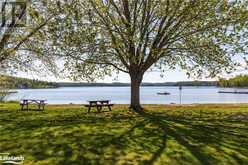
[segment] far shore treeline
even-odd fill
[[[215,86],[219,83],[216,81],[186,81],[184,82],[173,82],[155,83],[149,83],[145,82],[140,85],[142,86],[181,86],[179,85],[184,86]],[[56,83],[61,87],[72,87],[89,86],[117,86],[115,87],[122,86],[130,86],[130,83],[119,83],[115,82],[117,83]]]
[[[0,85],[3,84],[5,84],[5,88],[6,87],[10,89],[29,89],[46,88],[54,88],[58,87],[56,83],[44,81],[41,81],[33,79],[33,80],[31,79],[15,77],[3,75],[0,75],[0,81],[5,81],[5,83],[0,83]]]
[[[35,80],[24,78],[14,77],[10,76],[6,76],[0,75],[0,76],[5,78],[5,81],[9,82],[8,83],[8,88],[13,89],[30,89],[45,88],[49,88],[68,87],[92,87],[96,86],[101,87],[121,87],[130,86],[130,84],[128,83],[121,83],[117,82],[111,83],[92,83],[80,82],[82,83],[76,82],[51,82]],[[154,83],[145,83],[147,82],[142,83],[142,86],[190,86],[217,86],[218,82],[216,81],[184,81],[182,82],[174,82]]]
[[[223,78],[219,80],[218,85],[222,87],[248,87],[248,75],[239,75],[235,77],[234,78],[226,79]]]
[[[121,87],[130,86],[130,84],[128,83],[121,83],[117,82],[111,83],[92,83],[80,82],[82,83],[76,82],[51,82],[35,80],[24,78],[14,77],[10,76],[6,76],[0,75],[1,77],[5,77],[5,81],[7,81],[8,87],[8,88],[13,89],[27,89],[48,88],[69,87],[92,87],[96,86],[101,87],[113,87]],[[240,75],[230,79],[219,78],[221,79],[218,81],[190,81],[174,82],[154,83],[148,83],[146,82],[142,83],[142,86],[210,86],[231,87],[248,87],[248,75]]]

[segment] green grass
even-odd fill
[[[201,164],[205,165],[209,164],[213,165],[224,164],[222,165],[248,164],[248,105],[204,105],[182,106],[173,106],[153,105],[145,106],[146,113],[142,114],[137,114],[128,110],[127,106],[123,105],[117,105],[112,112],[92,113],[88,114],[85,109],[77,105],[55,106],[48,106],[44,112],[18,112],[19,105],[15,103],[9,103],[0,108],[0,153],[10,153],[13,155],[21,155],[25,156],[24,165],[58,165],[101,164],[107,165],[114,164],[135,164],[188,165],[192,164],[196,165]]]

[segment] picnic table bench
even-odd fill
[[[36,110],[42,110],[43,112],[46,104],[45,101],[47,100],[42,100],[28,99],[23,99],[23,101],[22,99],[20,103],[21,109],[22,110],[29,110],[31,109],[29,105],[34,104],[38,106],[37,108],[39,108]]]
[[[83,106],[88,107],[88,113],[89,113],[92,107],[96,107],[97,111],[99,112],[101,111],[103,107],[108,107],[109,111],[111,111],[111,107],[115,104],[111,104],[110,101],[111,100],[88,100],[90,101],[86,101],[90,104],[86,104]]]

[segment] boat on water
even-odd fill
[[[170,93],[168,92],[159,92],[156,94],[161,95],[170,95]]]
[[[12,94],[19,93],[17,91],[0,91],[0,94]]]
[[[218,91],[218,93],[226,93],[229,94],[227,93],[232,94],[248,94],[248,91]]]

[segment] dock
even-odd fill
[[[247,92],[245,91],[241,92],[243,91],[218,91],[218,93],[225,93],[229,94],[227,93],[232,94],[248,94],[248,90]]]

